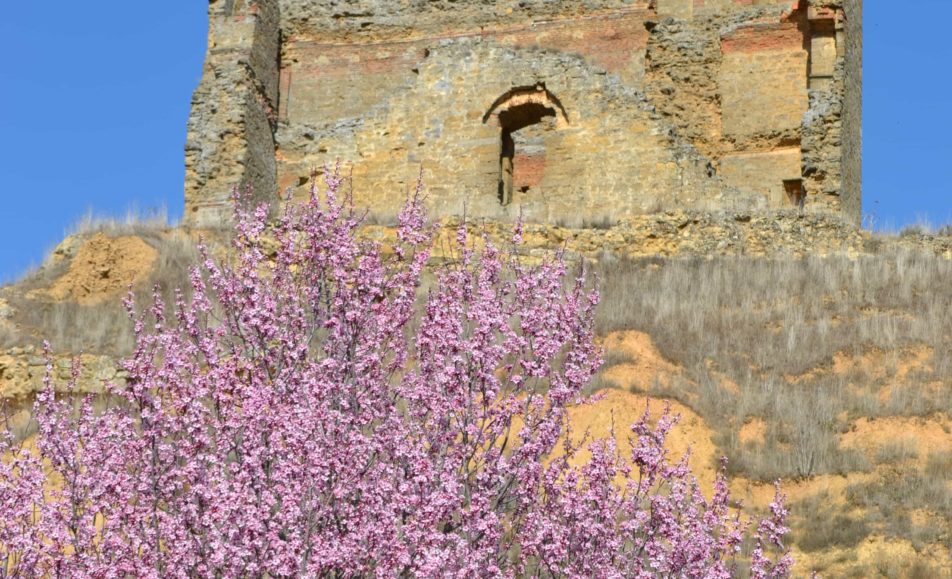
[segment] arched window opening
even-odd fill
[[[501,134],[500,141],[498,196],[500,203],[504,205],[511,204],[515,190],[525,193],[540,182],[545,169],[546,137],[553,131],[567,124],[567,118],[560,102],[541,83],[533,87],[520,88],[509,91],[498,99],[484,116],[484,123],[493,117],[497,119]]]

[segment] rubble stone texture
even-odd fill
[[[231,187],[250,185],[260,199],[277,200],[286,192],[304,195],[312,172],[339,158],[352,173],[355,201],[383,219],[395,214],[423,169],[433,214],[509,220],[521,213],[527,222],[584,224],[670,210],[770,212],[790,206],[860,222],[862,0],[580,0],[569,2],[538,0],[211,0],[208,51],[203,79],[194,96],[186,152],[186,222],[201,227],[222,223]]]

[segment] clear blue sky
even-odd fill
[[[165,206],[173,218],[181,216],[183,200],[183,145],[191,93],[199,81],[206,40],[206,1],[176,0],[161,3],[109,0],[90,2],[8,2],[0,19],[0,282],[10,280],[43,256],[86,211],[122,216],[132,205],[144,210]],[[952,48],[947,36],[952,9],[950,0],[906,0],[900,14],[887,2],[868,2],[865,7],[864,136],[864,214],[874,214],[878,226],[895,227],[918,221],[952,223],[952,76],[948,72]],[[909,13],[919,15],[913,27],[906,26]]]
[[[122,216],[133,204],[144,211],[165,206],[174,218],[181,216],[183,200],[185,130],[191,95],[200,80],[207,33],[207,3],[200,0],[172,0],[164,2],[97,0],[90,2],[40,2],[29,0],[4,3],[0,20],[0,284],[42,260],[44,254],[62,239],[64,232],[88,211]]]

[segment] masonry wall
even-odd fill
[[[277,2],[249,2],[245,0],[209,0],[209,39],[202,80],[193,95],[185,148],[186,179],[185,186],[185,222],[200,227],[214,227],[227,221],[231,214],[229,197],[235,187],[250,192],[259,200],[273,200],[276,175],[276,161],[273,135],[276,127],[278,97],[278,69],[280,13]]]
[[[286,98],[277,140],[280,158],[278,184],[281,189],[304,182],[313,167],[341,158],[353,161],[353,184],[357,202],[384,214],[396,212],[423,167],[430,203],[438,215],[467,213],[475,217],[511,217],[521,211],[527,220],[597,220],[647,211],[660,203],[693,206],[718,189],[703,173],[704,164],[695,151],[675,149],[670,131],[644,98],[617,79],[639,75],[637,55],[647,41],[643,11],[580,22],[571,21],[477,37],[427,39],[398,45],[336,46],[310,40],[287,42],[284,53],[300,64],[287,67],[284,83]],[[504,206],[499,197],[501,130],[496,101],[511,92],[516,97],[538,93],[548,96],[555,126],[534,138],[534,148],[516,148],[515,174],[528,177],[516,183],[511,202]],[[548,49],[575,40],[579,52],[569,53]],[[602,65],[594,67],[584,59],[584,49],[590,49]],[[369,79],[356,90],[350,90],[355,77]]]
[[[268,106],[222,104],[218,110],[241,110],[228,118],[233,128],[218,133],[248,145],[243,149],[207,145],[217,136],[207,131],[207,88],[197,90],[189,136],[193,151],[188,157],[187,218],[196,225],[217,220],[228,180],[252,183],[260,196],[276,199],[279,192],[305,195],[311,174],[339,158],[352,173],[355,201],[385,220],[394,214],[423,168],[430,206],[437,216],[461,215],[494,219],[521,215],[529,221],[580,226],[666,209],[766,211],[792,205],[834,214],[849,211],[859,194],[841,194],[839,167],[848,155],[838,136],[828,138],[839,121],[849,73],[843,33],[812,26],[806,2],[746,0],[596,0],[568,3],[542,1],[408,2],[399,1],[261,0],[246,6],[230,5],[234,14],[256,13],[254,33],[244,33],[245,54],[261,54],[260,32],[280,41],[279,72],[251,65],[251,83]],[[240,23],[225,12],[224,21],[213,29],[208,60],[223,67],[216,36]],[[201,164],[227,156],[233,148],[241,154],[229,171],[195,170]],[[808,115],[815,102],[836,114]],[[279,31],[264,15],[278,15]],[[835,67],[842,71],[838,86],[832,81]]]

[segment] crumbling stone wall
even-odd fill
[[[188,123],[186,145],[185,220],[190,224],[201,227],[211,227],[221,224],[230,213],[228,198],[234,187],[251,190],[260,199],[270,199],[273,195],[276,176],[276,161],[273,135],[276,127],[278,99],[278,65],[280,12],[277,2],[256,2],[249,0],[210,0],[208,48],[201,83],[193,95],[191,112]]]
[[[568,3],[533,0],[426,1],[420,0],[261,0],[249,3],[213,1],[206,76],[194,99],[187,159],[187,221],[197,226],[218,221],[230,186],[251,183],[262,198],[277,199],[284,190],[303,196],[313,171],[340,158],[352,172],[355,201],[385,219],[396,212],[423,167],[433,213],[509,220],[519,213],[529,222],[581,225],[611,221],[661,210],[711,210],[768,211],[788,206],[852,217],[859,200],[859,170],[841,168],[858,145],[858,113],[844,110],[843,101],[856,93],[848,46],[850,9],[826,0],[811,4],[787,0],[592,0]]]

